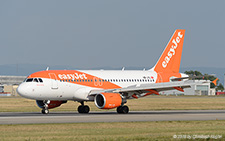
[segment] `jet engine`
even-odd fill
[[[41,108],[42,108],[42,109],[46,107],[44,107],[45,103],[49,106],[46,108],[50,109],[58,107],[62,104],[67,103],[67,101],[48,101],[50,100],[46,101],[40,100],[36,100],[37,105]]]
[[[96,106],[100,109],[111,109],[121,106],[122,102],[122,98],[121,98],[120,94],[114,93],[100,93],[102,94],[97,94],[95,97],[94,101]]]

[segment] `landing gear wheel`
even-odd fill
[[[122,106],[118,106],[120,107],[117,107],[117,113],[121,113],[122,111]]]
[[[130,111],[129,110],[128,106],[123,106],[122,109],[122,113],[126,114]]]
[[[117,113],[122,114],[126,114],[130,111],[129,110],[128,106],[119,106],[117,109]]]
[[[83,108],[83,112],[85,113],[89,113],[90,109],[89,106],[85,105]]]
[[[83,113],[83,106],[82,105],[78,107],[78,111],[79,113]]]
[[[41,113],[44,114],[49,114],[49,110],[47,109],[42,109]]]
[[[86,105],[82,106],[84,105],[80,105],[78,108],[78,112],[81,113],[89,113],[90,109],[89,106]]]

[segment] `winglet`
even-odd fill
[[[185,31],[184,29],[177,29],[174,33],[167,45],[165,49],[157,63],[153,69],[157,72],[171,72],[178,73],[180,68],[181,54],[182,56],[183,43],[184,39]]]
[[[216,86],[217,86],[217,82],[218,78],[217,78],[211,82]]]

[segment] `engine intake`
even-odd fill
[[[122,104],[122,99],[120,95],[121,94],[113,93],[100,93],[102,94],[97,94],[95,97],[94,101],[97,108],[98,107],[100,109],[112,109],[118,107]]]

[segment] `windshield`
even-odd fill
[[[30,82],[43,83],[43,80],[40,78],[29,78],[24,81],[26,82]]]

